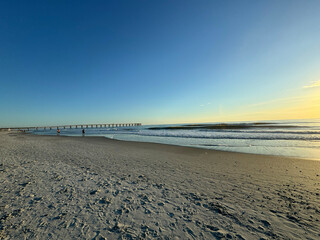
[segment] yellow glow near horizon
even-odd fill
[[[320,118],[320,94],[316,93],[304,97],[298,100],[298,102],[296,98],[291,104],[290,101],[285,102],[281,101],[275,101],[273,106],[269,107],[272,109],[265,110],[262,106],[261,111],[255,111],[243,113],[241,119],[246,120],[244,119],[251,120],[273,120],[296,119],[303,119]],[[239,115],[231,119],[236,121],[240,117]]]
[[[317,87],[306,92],[303,95],[295,97],[271,100],[263,103],[258,103],[236,109],[229,111],[226,110],[219,113],[209,113],[207,112],[201,116],[196,114],[184,115],[178,118],[166,118],[163,123],[190,123],[221,122],[244,121],[278,120],[301,119],[307,119],[320,118],[320,88]]]

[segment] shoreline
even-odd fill
[[[303,157],[291,156],[279,155],[265,154],[242,152],[232,151],[222,150],[210,149],[194,146],[190,146],[178,145],[161,143],[153,142],[135,141],[123,140],[113,139],[103,136],[84,136],[86,137],[80,136],[76,136],[58,135],[60,136],[54,135],[40,135],[29,133],[19,133],[22,134],[30,134],[30,136],[41,136],[58,137],[79,138],[91,138],[106,139],[112,141],[117,141],[129,143],[134,142],[132,143],[152,144],[157,144],[167,146],[174,146],[178,147],[196,149],[200,149],[205,151],[222,152],[229,153],[250,155],[254,155],[258,157],[260,156],[285,158],[290,159],[296,160],[311,161],[320,161],[320,157],[318,158],[311,158]]]
[[[81,239],[135,239],[139,238],[150,239],[297,239],[305,238],[316,239],[320,237],[318,230],[320,226],[320,209],[318,205],[320,192],[320,162],[316,160],[309,161],[305,159],[231,152],[153,143],[134,142],[95,137],[50,136],[0,132],[0,186],[1,198],[0,239],[12,238]]]

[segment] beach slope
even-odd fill
[[[119,141],[95,137],[78,137],[36,136],[11,132],[0,132],[0,239],[157,239],[319,239],[320,219],[320,161],[315,161],[289,158],[225,152],[158,144]]]

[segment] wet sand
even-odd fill
[[[320,239],[320,161],[226,152],[159,144],[119,141],[96,137],[35,136],[26,134],[0,132],[0,239],[262,239]]]

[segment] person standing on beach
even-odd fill
[[[85,129],[82,129],[82,134],[84,137],[85,133]]]
[[[61,134],[60,133],[60,129],[57,129],[57,135]]]

